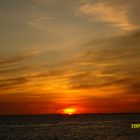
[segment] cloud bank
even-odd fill
[[[139,13],[140,13],[139,10],[140,9],[139,2],[138,0],[134,0],[133,2],[130,0],[117,0],[119,1],[111,0],[102,0],[104,1],[100,1],[93,3],[86,3],[80,6],[77,10],[77,14],[80,16],[82,16],[92,21],[98,21],[110,24],[110,25],[115,26],[123,30],[127,31],[131,30],[135,30],[135,29],[139,28],[140,20],[137,18],[140,16]]]

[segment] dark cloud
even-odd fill
[[[5,64],[14,63],[22,60],[28,57],[18,56],[17,57],[7,58],[9,59],[5,59],[1,60],[3,59],[0,60],[0,64]]]
[[[32,52],[26,52],[20,53],[20,55],[17,55],[19,54],[10,57],[11,56],[7,57],[9,56],[5,57],[1,57],[0,60],[0,65],[5,64],[15,63],[29,58],[34,56],[38,54],[40,52],[34,51],[30,51]]]
[[[26,69],[28,69],[26,67],[12,68],[11,68],[7,67],[9,68],[4,68],[0,70],[0,75],[10,74],[13,73],[17,73]]]
[[[66,73],[66,71],[62,70],[58,70],[58,69],[56,70],[52,70],[44,72],[39,72],[35,74],[29,74],[31,73],[24,75],[26,76],[22,75],[16,75],[15,77],[11,75],[8,76],[10,77],[1,78],[0,81],[0,91],[2,90],[15,89],[19,88],[20,85],[20,89],[21,91],[24,87],[26,83],[27,84],[28,82],[28,84],[33,82],[34,81],[44,84],[44,80],[45,80],[47,85],[48,81],[48,78],[56,78],[56,79],[61,77],[62,80],[62,75],[63,77]],[[14,68],[13,71],[14,74],[16,72]],[[5,76],[7,72],[4,71],[4,74]],[[34,87],[37,85],[32,86]],[[1,75],[1,71],[0,73]]]
[[[28,82],[29,80],[27,78],[23,77],[20,77],[16,78],[11,78],[0,80],[0,90],[8,89],[12,89],[20,85],[22,85]]]

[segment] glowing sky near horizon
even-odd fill
[[[34,114],[57,113],[62,113],[66,109],[72,108],[76,110],[76,113],[96,113],[119,112],[140,112],[140,26],[140,0],[64,0],[1,0],[0,3],[0,114]]]

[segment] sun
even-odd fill
[[[75,114],[76,110],[75,108],[67,108],[63,110],[64,114],[66,114],[70,115]]]

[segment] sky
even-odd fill
[[[140,112],[140,17],[140,0],[53,0],[0,0],[0,114],[47,114],[64,113],[68,110],[73,110],[77,113],[105,113],[136,112]]]

